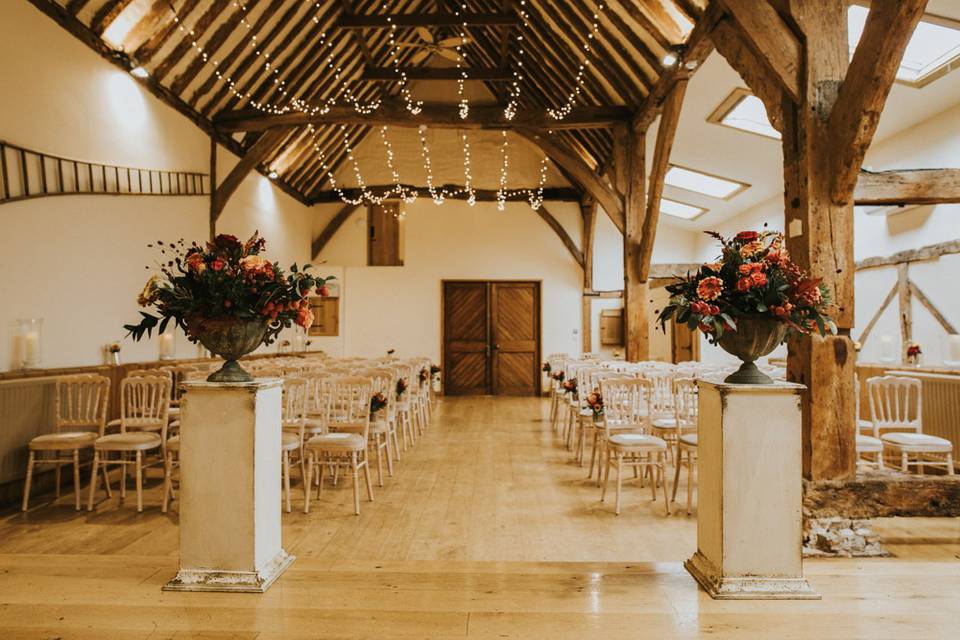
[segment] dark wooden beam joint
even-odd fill
[[[914,169],[878,172],[860,171],[854,192],[854,204],[859,205],[883,206],[888,205],[910,205],[960,203],[960,169]]]
[[[909,476],[901,474],[869,474],[849,481],[804,481],[803,512],[804,518],[819,518],[838,517],[860,519],[897,516],[914,517],[960,517],[960,476]]]

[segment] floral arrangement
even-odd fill
[[[915,342],[913,342],[908,345],[906,355],[909,357],[916,357],[922,354],[922,350],[920,344]]]
[[[722,255],[714,262],[707,263],[678,283],[665,287],[671,295],[670,301],[659,314],[658,320],[662,328],[673,318],[693,329],[699,328],[714,345],[725,332],[736,332],[738,318],[747,315],[769,315],[787,324],[792,333],[836,333],[836,324],[824,313],[829,302],[828,293],[819,278],[812,278],[791,261],[782,234],[769,231],[742,231],[730,240],[715,232],[706,232],[722,244]]]
[[[541,369],[543,373],[550,375],[552,368],[549,362],[544,362]]]
[[[562,383],[562,388],[564,393],[568,393],[576,395],[577,391],[577,382],[576,378],[572,378],[567,380]]]
[[[107,352],[113,354],[119,354],[121,350],[121,346],[119,342],[114,342],[107,345],[106,348]]]
[[[585,400],[587,404],[593,413],[593,419],[596,421],[602,420],[604,413],[604,407],[602,395],[599,390],[594,390],[592,393],[588,394]]]
[[[377,392],[371,396],[370,405],[370,415],[372,419],[375,415],[375,414],[385,408],[389,402],[386,397],[382,392]]]
[[[396,385],[396,396],[398,400],[402,398],[408,387],[407,379],[403,378],[398,378]]]
[[[265,246],[265,240],[256,232],[245,242],[240,242],[235,236],[222,234],[202,246],[195,242],[187,246],[183,239],[167,243],[157,241],[162,257],[159,273],[150,278],[137,300],[142,307],[155,307],[159,315],[140,311],[142,318],[138,324],[123,325],[129,335],[139,341],[145,333],[149,337],[155,327],[161,334],[172,319],[194,343],[198,338],[190,332],[191,319],[261,319],[269,327],[264,341],[270,345],[282,330],[296,324],[305,328],[313,324],[313,316],[308,297],[314,291],[321,296],[326,283],[333,277],[318,277],[308,273],[311,265],[292,265],[287,276],[276,262],[271,262],[260,255]]]
[[[419,381],[421,385],[425,384],[428,380],[430,375],[429,369],[426,367],[422,367],[418,374]]]
[[[441,369],[438,365],[434,364],[431,364],[430,369],[430,371],[431,377],[435,378],[439,376]]]
[[[562,371],[557,371],[552,373],[551,377],[558,382],[563,382],[564,378],[564,372]]]

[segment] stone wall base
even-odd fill
[[[882,548],[880,537],[870,527],[870,521],[838,517],[828,517],[824,518],[805,518],[803,530],[803,557],[883,557],[891,555]]]

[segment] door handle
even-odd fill
[[[499,350],[499,344],[495,344],[497,343],[493,344],[492,348],[494,351]]]

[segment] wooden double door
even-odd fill
[[[527,281],[443,281],[443,352],[444,392],[449,395],[538,395],[540,391],[540,283]]]

